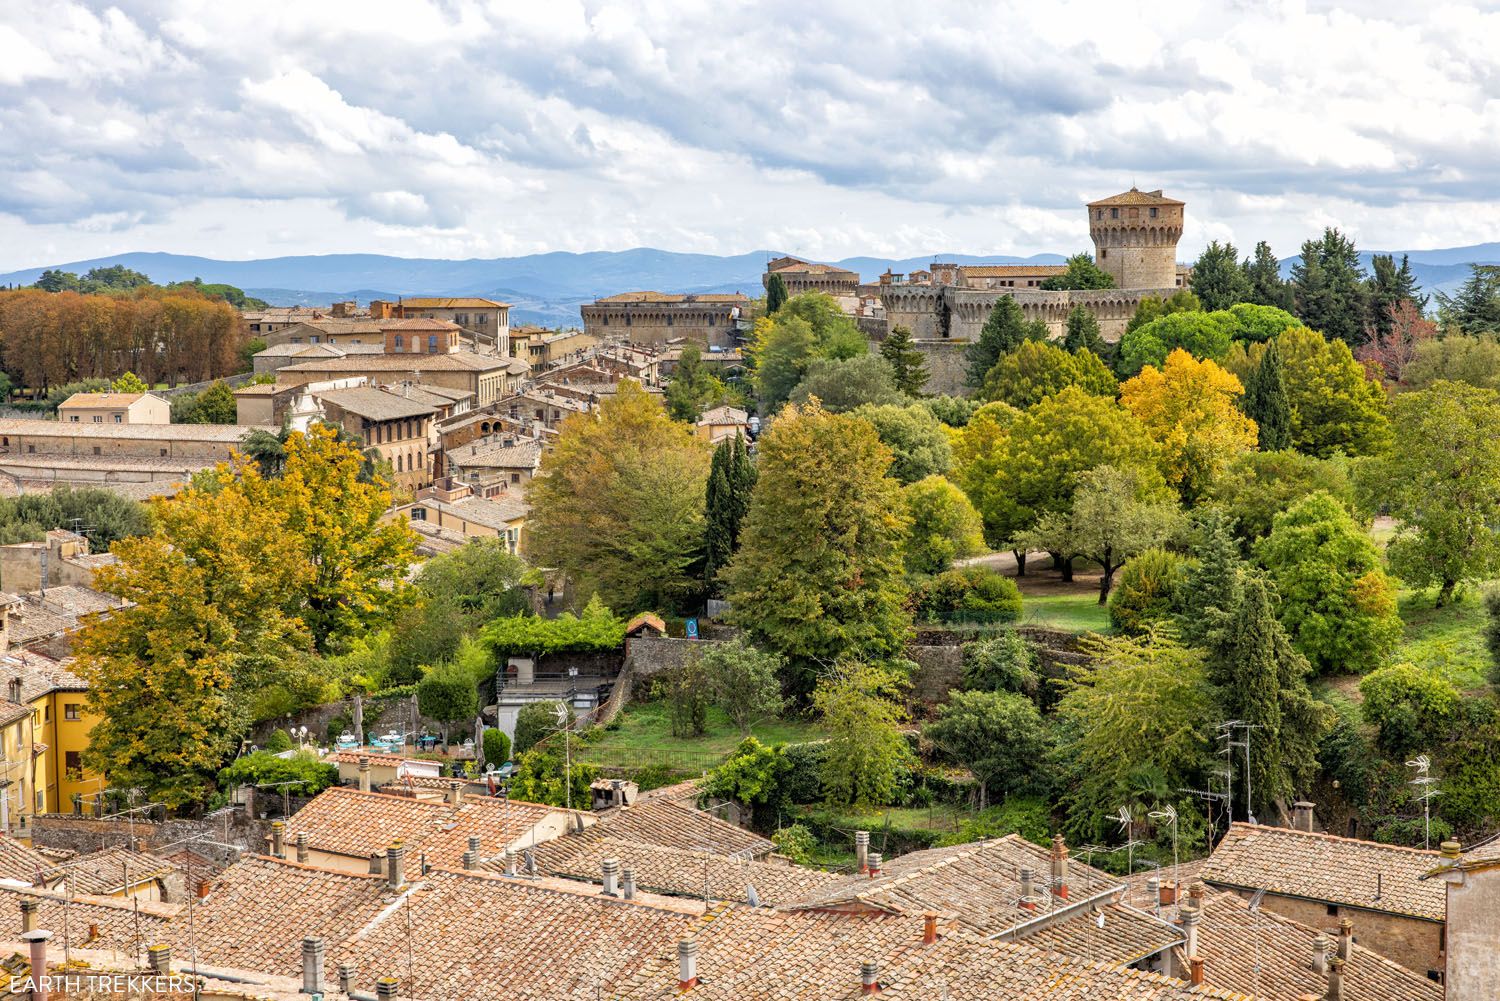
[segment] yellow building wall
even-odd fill
[[[104,777],[85,768],[70,774],[67,767],[70,751],[80,762],[88,744],[88,736],[98,717],[88,712],[85,693],[53,691],[38,697],[32,704],[37,710],[37,740],[47,745],[48,750],[36,759],[36,787],[45,790],[45,806],[41,812],[68,813],[72,812],[73,796],[80,793],[87,800],[105,787]],[[77,705],[80,719],[72,720],[65,718],[68,705]]]

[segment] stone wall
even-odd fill
[[[1500,951],[1494,947],[1500,940],[1500,872],[1491,868],[1462,874],[1461,881],[1448,877],[1447,905],[1448,923],[1446,994],[1447,1001],[1491,1001],[1500,996]]]
[[[1324,902],[1267,893],[1263,903],[1267,909],[1312,927],[1333,931],[1344,917],[1352,921],[1355,942],[1385,956],[1421,976],[1444,969],[1443,941],[1444,923],[1346,907],[1330,907]],[[1235,889],[1243,897],[1251,897],[1251,892]]]
[[[967,396],[971,390],[965,383],[967,363],[965,357],[966,343],[958,340],[913,340],[913,347],[922,354],[928,368],[928,379],[924,386],[924,391],[931,394],[941,394]]]

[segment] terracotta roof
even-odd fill
[[[271,427],[232,425],[193,424],[124,424],[60,421],[13,418],[0,418],[0,432],[7,435],[150,440],[155,441],[184,441],[237,443],[247,434],[256,429],[277,430]]]
[[[315,394],[317,398],[333,405],[344,411],[369,420],[382,421],[429,417],[435,413],[435,407],[383,389],[361,387],[319,392]]]
[[[309,847],[314,850],[366,859],[374,852],[383,851],[395,840],[411,845],[434,833],[447,818],[452,809],[444,804],[376,793],[363,793],[343,787],[332,787],[321,793],[286,821],[286,843],[294,843],[297,832],[306,831],[309,837]]]
[[[1265,889],[1269,892],[1371,910],[1443,921],[1447,911],[1444,885],[1437,881],[1421,881],[1420,876],[1438,866],[1441,853],[1283,828],[1235,823],[1200,870],[1201,879],[1210,884],[1247,889]]]
[[[744,829],[680,802],[654,799],[639,801],[634,805],[602,814],[599,822],[583,834],[596,832],[598,836],[610,836],[632,841],[694,851],[704,850],[723,855],[741,854],[759,859],[775,849],[771,842]]]
[[[1178,929],[1151,914],[1122,903],[1105,902],[1080,908],[1062,919],[1032,930],[1027,929],[1006,940],[1091,962],[1106,962],[1122,965],[1129,965],[1172,948],[1184,939]]]
[[[152,394],[148,393],[76,392],[59,404],[58,409],[114,407],[127,407]]]
[[[909,913],[932,910],[952,917],[974,933],[994,935],[1035,918],[1055,904],[1045,888],[1051,877],[1051,852],[1014,834],[997,839],[921,851],[883,861],[879,876],[849,876],[794,903],[793,907],[815,909],[870,909]],[[1069,859],[1069,896],[1075,902],[1121,885],[1121,880],[1074,859]],[[1033,869],[1035,895],[1043,898],[1035,913],[1021,908],[1020,869]]]
[[[441,308],[445,309],[478,308],[510,308],[508,303],[476,297],[432,297],[422,298],[403,298],[398,305],[404,308]]]
[[[1204,895],[1203,915],[1199,924],[1199,957],[1204,959],[1206,984],[1267,998],[1297,999],[1308,993],[1321,998],[1327,987],[1327,977],[1310,968],[1317,930],[1262,907],[1258,915],[1250,911],[1247,902],[1235,894],[1210,891]],[[1443,987],[1371,950],[1354,943],[1344,970],[1344,1001],[1443,1001]],[[1353,930],[1357,939],[1361,930],[1356,917]]]
[[[254,397],[275,395],[280,389],[272,383],[257,383],[237,388],[233,392],[234,397]]]
[[[111,949],[134,956],[143,952],[148,945],[160,940],[172,930],[171,918],[180,911],[178,905],[84,895],[66,895],[52,891],[31,889],[25,890],[0,885],[0,935],[7,940],[17,940],[21,932],[19,903],[23,899],[32,899],[41,903],[36,918],[36,927],[53,931],[51,946],[60,957],[65,945],[69,948]]]
[[[388,353],[357,354],[347,357],[330,358],[303,362],[281,368],[277,372],[400,372],[455,371],[489,372],[507,367],[512,359],[477,354],[473,352],[461,350],[441,353]]]
[[[661,304],[684,303],[748,304],[749,298],[743,294],[731,293],[711,293],[697,294],[663,293],[655,291],[638,291],[622,293],[596,300],[595,305],[639,303],[657,303]]]
[[[721,406],[705,411],[697,422],[699,426],[710,425],[731,425],[744,424],[748,419],[748,414],[743,410],[729,406]]]
[[[6,701],[0,701],[0,728],[7,726],[30,717],[34,711],[34,707],[28,704]]]
[[[553,858],[544,865],[551,874],[593,882],[602,882],[602,862],[611,858],[618,860],[622,869],[631,869],[639,889],[665,894],[740,902],[747,900],[751,885],[760,904],[772,905],[795,900],[819,886],[839,880],[839,876],[819,870],[793,865],[764,863],[607,837],[578,844],[563,838],[563,848],[572,845],[576,849],[569,857]]]
[[[861,997],[861,964],[874,961],[884,1001],[1040,1001],[1179,1001],[1241,997],[1152,974],[1067,959],[1024,946],[984,942],[940,924],[938,941],[924,945],[922,916],[787,913],[726,906],[706,914],[690,936],[697,944],[697,984],[689,995],[694,1001],[782,1001],[797,998],[848,1001]],[[678,961],[675,951],[654,958],[616,990],[616,997],[630,1001],[676,996]]]
[[[400,765],[413,760],[420,760],[397,754],[393,754],[368,750],[350,750],[348,751],[337,751],[327,754],[323,760],[332,763],[358,764],[360,758],[368,758],[372,764]]]
[[[62,878],[67,889],[73,892],[108,896],[124,892],[143,883],[170,875],[175,871],[175,865],[161,858],[118,846],[74,857],[52,871]]]
[[[1185,205],[1182,201],[1165,197],[1161,189],[1143,192],[1133,186],[1129,191],[1095,201],[1087,203],[1088,207],[1102,206],[1155,205]]]
[[[85,680],[71,671],[67,666],[73,660],[59,661],[47,656],[18,648],[13,648],[0,655],[0,682],[18,676],[22,682],[22,699],[29,702],[42,695],[52,691],[85,692],[89,686]]]
[[[848,269],[833,265],[795,260],[773,261],[768,267],[773,273],[788,272],[796,272],[821,275],[835,274],[840,275],[852,275],[856,273]]]
[[[448,450],[446,456],[450,465],[463,468],[480,466],[498,468],[537,470],[540,459],[543,449],[540,442],[533,440],[520,441],[509,444],[488,437],[472,443]]]
[[[55,862],[8,835],[0,834],[0,878],[32,885],[42,882],[55,882],[57,876],[53,873]]]
[[[524,501],[501,494],[493,498],[466,497],[456,501],[445,501],[434,498],[425,498],[412,501],[412,506],[430,509],[483,527],[502,532],[515,526],[515,522],[528,516],[531,508]]]

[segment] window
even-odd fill
[[[1096,214],[1095,218],[1102,221],[1103,215],[1103,209],[1096,209]]]
[[[81,703],[64,703],[64,719],[70,721],[81,721]]]
[[[81,752],[77,751],[65,751],[65,769],[70,780],[77,780],[82,777]]]
[[[1158,209],[1154,207],[1149,209],[1149,217],[1154,219],[1158,217]]]
[[[1119,208],[1113,208],[1110,210],[1111,214],[1111,219],[1119,219]]]
[[[511,482],[518,484],[520,483],[520,473],[511,473]]]
[[[402,456],[398,454],[395,460],[395,471],[399,473],[403,472],[402,463]]]
[[[168,454],[168,449],[163,448],[159,450],[161,457],[166,457]]]
[[[80,422],[80,417],[77,415],[70,415],[70,422]]]
[[[416,521],[426,521],[426,512],[424,508],[415,507],[410,510],[410,519]]]
[[[92,446],[92,454],[97,456],[101,454],[101,446]]]
[[[94,423],[103,423],[103,415],[94,415],[92,419]]]
[[[1337,904],[1326,904],[1326,912],[1328,916],[1338,916],[1339,908]]]
[[[49,703],[45,704],[43,710],[43,722],[47,723],[51,721],[51,704]]]
[[[394,348],[399,351],[403,348],[403,335],[398,333],[394,337]]]

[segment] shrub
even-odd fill
[[[486,763],[498,766],[509,760],[511,752],[511,740],[501,729],[491,728],[484,731],[482,742],[483,755]]]
[[[590,785],[600,774],[599,765],[573,760],[571,764],[571,782],[568,781],[569,768],[561,747],[549,747],[542,749],[533,749],[517,756],[517,769],[509,785],[512,798],[528,802],[564,806],[570,803],[574,808],[587,809],[590,801]]]
[[[651,688],[653,697],[666,702],[673,737],[691,737],[705,735],[707,727],[707,715],[712,687],[709,676],[700,657],[691,657],[665,671],[654,680]]]
[[[816,839],[810,830],[804,824],[794,823],[786,827],[779,829],[772,834],[771,839],[778,853],[786,857],[796,864],[804,865],[810,862],[817,845]]]
[[[934,622],[1000,623],[1019,620],[1022,609],[1022,598],[1013,579],[980,566],[949,570],[924,582],[915,593],[917,617],[923,621]]]
[[[988,794],[993,792],[1001,798],[1017,793],[1034,791],[1040,772],[1035,765],[1044,759],[1049,743],[1044,724],[1034,704],[1025,697],[1011,692],[972,691],[951,693],[949,702],[938,707],[938,718],[924,728],[924,735],[940,748],[950,760],[968,767],[980,783],[981,805],[988,803]]]
[[[1389,817],[1378,820],[1374,833],[1374,840],[1381,843],[1417,848],[1438,844],[1454,835],[1452,826],[1444,820],[1433,817],[1430,826],[1430,842],[1428,838],[1429,828],[1423,817]]]
[[[293,742],[288,732],[281,728],[275,728],[267,739],[265,750],[269,753],[278,753],[290,750],[293,746]]]
[[[1047,800],[1039,797],[1013,797],[1005,803],[983,810],[972,819],[967,821],[956,831],[941,837],[938,844],[944,846],[959,845],[982,839],[1002,837],[1014,833],[1038,845],[1048,845],[1053,827]]]
[[[522,706],[517,715],[513,745],[513,753],[518,756],[530,750],[539,741],[557,728],[558,722],[558,708],[564,704],[557,701],[543,701]],[[568,718],[571,723],[575,715],[569,706]]]
[[[1431,751],[1446,735],[1458,710],[1461,696],[1454,686],[1435,672],[1406,663],[1382,667],[1365,677],[1359,687],[1364,700],[1362,710],[1365,722],[1378,728],[1377,745],[1392,756],[1401,757],[1420,751]]]
[[[783,781],[785,799],[792,804],[799,805],[820,802],[824,799],[822,776],[828,752],[827,741],[817,741],[784,745],[782,752],[787,768]]]
[[[1110,623],[1116,629],[1130,635],[1142,635],[1154,625],[1169,620],[1172,616],[1173,595],[1185,572],[1187,561],[1181,555],[1159,548],[1151,548],[1128,560],[1122,569],[1108,606]]]
[[[969,690],[1015,692],[1034,698],[1039,690],[1039,658],[1035,647],[1015,630],[1007,630],[993,637],[968,643],[962,648],[963,664],[963,687]]]
[[[780,747],[766,746],[753,736],[744,738],[733,754],[707,776],[704,787],[710,795],[729,799],[744,805],[780,807],[783,790],[783,780],[789,768]]]
[[[419,710],[422,714],[438,721],[443,725],[445,742],[448,729],[451,725],[472,719],[479,710],[479,702],[476,684],[469,670],[461,665],[443,665],[430,670],[418,684],[416,691]]]
[[[219,790],[226,792],[241,785],[268,785],[294,781],[298,784],[287,787],[288,794],[294,796],[313,796],[338,781],[338,771],[335,765],[321,761],[311,752],[301,752],[288,758],[279,757],[268,751],[260,751],[241,757],[220,771],[218,775]]]

